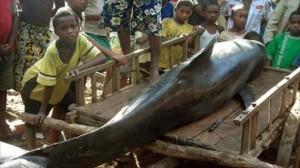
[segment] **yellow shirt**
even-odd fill
[[[187,23],[187,22],[183,24],[179,24],[172,18],[166,18],[168,19],[164,19],[162,23],[162,36],[168,39],[175,38],[173,37],[178,37],[182,35],[188,34],[192,32],[193,26]],[[183,54],[183,49],[180,45],[176,45],[172,47],[171,48],[171,49],[172,65],[181,63],[180,62]],[[170,63],[169,56],[169,49],[167,48],[162,48],[159,65],[161,69],[162,68],[169,68]]]
[[[54,42],[48,47],[44,56],[32,66],[27,70],[22,81],[22,85],[23,93],[27,93],[30,98],[37,101],[42,101],[44,93],[44,86],[54,86],[54,89],[49,101],[49,104],[56,104],[60,102],[67,92],[71,82],[67,82],[64,78],[67,72],[68,72],[77,66],[80,61],[86,60],[95,57],[101,52],[89,42],[83,35],[79,34],[78,39],[77,37],[76,47],[74,52],[68,63],[63,63],[59,56],[56,46],[56,43]]]

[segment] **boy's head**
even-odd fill
[[[240,29],[245,29],[246,21],[247,23],[248,12],[244,7],[244,5],[237,5],[232,8],[231,17],[232,21],[233,19],[234,27],[236,27]]]
[[[220,8],[218,2],[216,1],[206,1],[204,4],[203,8],[205,15],[205,21],[211,23],[215,23],[217,20],[219,16],[219,12]]]
[[[244,37],[244,39],[253,40],[258,41],[262,43],[263,41],[259,34],[258,33],[254,31],[249,31],[251,32],[246,33]]]
[[[72,15],[69,11],[63,10],[56,14],[55,15],[53,18],[53,24],[54,30],[56,34],[59,38],[61,40],[68,43],[76,42],[80,29],[79,22],[76,16]]]
[[[191,2],[187,0],[179,0],[177,4],[175,10],[175,20],[178,22],[183,24],[184,22],[188,20],[188,19],[191,15],[192,14],[193,6],[192,2]]]
[[[76,12],[79,13],[83,12],[86,8],[88,3],[88,0],[66,0],[66,1],[70,7],[72,9]]]
[[[289,18],[288,28],[290,33],[292,34],[290,35],[296,36],[300,36],[300,11],[299,9],[291,13],[290,17]]]

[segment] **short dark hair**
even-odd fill
[[[289,17],[289,22],[291,20],[292,16],[296,15],[300,15],[300,7],[299,5],[298,9],[292,12]]]
[[[79,25],[79,22],[76,16],[71,13],[70,11],[66,10],[60,10],[62,11],[58,11],[54,16],[52,21],[53,27],[55,30],[59,22],[58,21],[60,18],[68,16],[72,16],[76,18],[75,19],[78,25]]]
[[[207,10],[207,7],[211,5],[214,5],[218,7],[219,10],[220,8],[219,4],[217,0],[206,0],[203,4],[203,10]]]
[[[191,8],[192,10],[193,8],[193,3],[191,1],[187,0],[179,0],[177,4],[176,3],[176,8],[174,9],[177,9],[183,6],[186,6]]]
[[[249,31],[251,32],[247,32],[244,37],[244,39],[252,40],[256,40],[260,42],[264,42],[263,41],[261,37],[258,33],[254,31]]]

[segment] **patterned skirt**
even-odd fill
[[[51,35],[49,28],[45,27],[40,27],[36,26],[23,22],[20,23],[19,31],[17,39],[17,48],[15,57],[14,62],[14,89],[18,91],[22,90],[21,89],[21,82],[23,78],[25,71],[41,58],[44,54],[47,47],[50,41]]]

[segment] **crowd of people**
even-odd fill
[[[150,79],[154,80],[158,78],[160,74],[170,67],[170,59],[172,60],[171,65],[179,64],[183,55],[182,46],[178,45],[172,46],[171,50],[161,47],[161,42],[197,31],[201,33],[200,38],[188,38],[189,54],[195,53],[195,49],[206,48],[210,40],[215,39],[219,42],[233,40],[239,38],[259,41],[266,46],[268,65],[277,68],[292,70],[300,66],[300,0],[195,0],[126,0],[0,0],[0,137],[6,137],[12,134],[6,121],[6,102],[7,90],[12,89],[20,92],[27,113],[36,114],[35,124],[26,124],[26,137],[30,148],[35,148],[35,128],[41,124],[48,113],[53,108],[53,118],[64,119],[69,105],[75,102],[75,85],[64,80],[65,74],[76,75],[81,70],[100,64],[112,59],[123,65],[128,64],[124,56],[136,49],[150,46],[150,53],[140,57],[139,63],[148,70]],[[58,131],[51,130],[47,139],[47,143],[52,143],[58,141]],[[105,84],[110,80],[111,72],[107,69]],[[125,84],[127,77],[125,73]],[[199,43],[198,47],[194,46]]]

